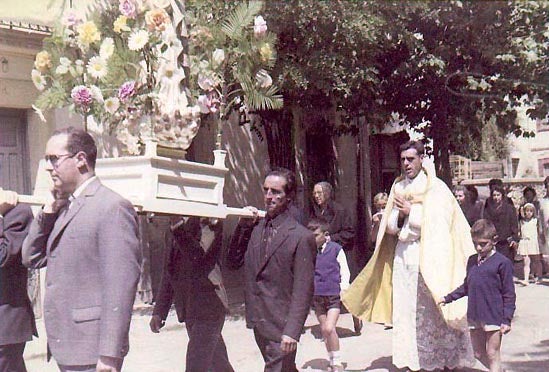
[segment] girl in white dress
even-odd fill
[[[530,266],[532,265],[533,272],[536,284],[540,282],[542,274],[541,271],[540,252],[538,240],[539,236],[538,231],[538,220],[535,216],[536,212],[535,206],[531,203],[526,203],[522,208],[521,212],[523,216],[520,222],[520,232],[521,236],[518,249],[518,253],[524,257],[524,280],[520,283],[524,285],[529,285]]]

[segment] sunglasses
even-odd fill
[[[44,159],[52,165],[52,167],[56,168],[63,162],[59,160],[62,158],[63,158],[67,159],[75,156],[77,154],[72,154],[68,153],[70,154],[52,155],[45,155]]]

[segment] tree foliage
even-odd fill
[[[434,140],[435,160],[443,177],[449,175],[448,152],[472,155],[475,143],[479,142],[488,119],[494,120],[501,133],[523,134],[512,107],[525,103],[532,106],[528,113],[535,117],[543,117],[547,114],[548,94],[548,77],[549,1],[473,1],[421,2],[290,1],[268,3],[265,14],[278,36],[278,61],[274,71],[284,96],[315,113],[333,104],[350,118],[364,115],[370,124],[384,126],[395,111],[408,123]],[[319,125],[329,125],[322,115],[317,115]]]

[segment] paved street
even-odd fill
[[[504,369],[509,372],[534,372],[549,371],[549,287],[549,281],[543,285],[517,286],[517,312],[512,332],[504,337],[503,350]],[[132,322],[130,340],[131,348],[125,363],[125,372],[169,372],[184,371],[184,358],[187,339],[184,326],[177,323],[174,314],[170,314],[167,325],[160,334],[153,334],[148,330],[149,309],[143,308],[136,311]],[[346,371],[398,371],[391,364],[391,331],[379,325],[365,324],[361,336],[355,336],[352,331],[352,321],[350,315],[346,314],[341,317],[338,329],[341,338],[342,358],[346,365]],[[251,331],[246,329],[242,318],[227,319],[223,333],[228,349],[230,359],[236,372],[261,372],[263,364]],[[302,336],[298,350],[297,362],[301,370],[309,372],[325,370],[327,363],[324,346],[319,338],[319,328],[313,313],[307,321],[305,334]],[[41,372],[58,371],[53,363],[46,363],[45,359],[46,349],[43,323],[39,321],[39,332],[42,337],[28,344],[25,355],[29,372]],[[468,371],[486,371],[478,363],[476,368]]]

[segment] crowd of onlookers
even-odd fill
[[[495,225],[497,232],[497,240],[496,250],[503,254],[513,262],[517,263],[522,262],[523,270],[523,275],[515,275],[521,278],[518,283],[525,286],[531,283],[541,283],[543,275],[549,273],[549,262],[544,259],[549,253],[549,245],[547,239],[549,232],[549,176],[545,178],[543,185],[546,191],[543,197],[538,196],[533,186],[526,186],[522,191],[522,195],[516,202],[509,196],[510,192],[505,187],[501,179],[490,179],[488,186],[490,195],[483,201],[479,200],[479,193],[476,187],[472,185],[457,185],[454,189],[454,193],[471,227],[478,220],[483,218],[489,220]]]

